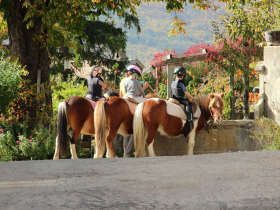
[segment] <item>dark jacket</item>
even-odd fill
[[[91,77],[91,75],[88,79],[88,91],[86,97],[86,98],[96,101],[97,101],[99,97],[100,99],[102,96],[102,86],[98,84],[98,82],[100,79],[103,83],[103,79],[100,77]]]
[[[170,97],[176,99],[183,99],[185,95],[185,94],[182,89],[182,88],[178,86],[179,83],[183,83],[184,87],[185,85],[185,84],[183,80],[175,79],[171,84],[171,92]]]

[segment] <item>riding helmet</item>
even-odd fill
[[[185,68],[181,66],[177,66],[174,71],[174,74],[181,75],[185,76],[186,74],[186,69]]]
[[[129,65],[131,66],[127,67],[127,71],[130,72],[137,73],[139,77],[141,75],[141,71],[139,67],[135,65]]]
[[[98,73],[102,73],[102,68],[100,66],[96,65],[94,66],[92,66],[89,70],[90,77],[91,76],[96,77]]]

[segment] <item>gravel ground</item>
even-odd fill
[[[0,163],[0,209],[112,209],[251,209],[280,209],[280,151],[257,151],[255,152],[243,152],[171,157],[141,158],[95,159],[27,161],[10,162]]]

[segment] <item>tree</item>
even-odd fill
[[[7,21],[11,54],[19,58],[20,63],[25,64],[29,74],[23,78],[30,80],[29,85],[37,84],[37,70],[41,70],[42,74],[42,83],[48,83],[50,71],[49,64],[48,49],[63,46],[74,47],[71,37],[76,36],[80,36],[86,39],[86,34],[82,30],[88,19],[95,21],[102,15],[109,16],[109,13],[116,14],[124,19],[124,25],[130,27],[132,23],[128,21],[128,17],[137,16],[136,9],[141,3],[140,1],[131,1],[123,0],[117,1],[95,0],[76,0],[70,1],[48,0],[2,0],[0,3],[0,9]],[[209,0],[185,0],[181,1],[171,0],[166,2],[166,7],[167,11],[177,10],[181,10],[187,2],[196,3],[196,6],[205,9],[214,4]],[[46,94],[47,104],[51,106],[51,94]],[[35,109],[31,110],[36,110],[38,105],[34,104]]]
[[[223,44],[223,58],[221,64],[230,76],[230,87],[234,86],[233,82],[234,80],[233,75],[238,71],[242,71],[243,89],[243,102],[244,104],[243,109],[244,119],[249,118],[249,108],[248,104],[249,94],[249,80],[252,70],[249,65],[261,59],[262,59],[262,49],[259,44],[263,41],[263,36],[262,32],[277,25],[279,21],[279,14],[275,11],[279,11],[279,1],[273,0],[252,1],[248,0],[245,5],[241,5],[237,2],[233,1],[227,4],[226,9],[226,13],[222,16],[220,22],[213,23],[216,40]],[[234,104],[233,100],[232,104]]]

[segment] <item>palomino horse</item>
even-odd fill
[[[140,157],[145,156],[145,143],[146,143],[150,157],[155,156],[153,145],[154,139],[156,134],[158,130],[162,136],[163,135],[170,137],[176,137],[180,135],[184,134],[184,130],[186,121],[174,116],[169,115],[167,112],[167,106],[166,101],[162,100],[154,100],[152,99],[141,103],[138,105],[134,115],[133,125],[134,135],[135,157]],[[187,136],[187,154],[192,156],[195,142],[196,135],[204,126],[205,122],[207,123],[208,120],[213,119],[215,124],[222,120],[222,115],[223,99],[224,93],[221,94],[211,94],[202,96],[195,98],[195,102],[197,102],[192,104],[194,116],[200,118],[192,122],[192,130]]]
[[[96,102],[90,100],[79,96],[74,96],[65,100],[59,104],[57,129],[56,146],[55,153],[53,159],[59,159],[59,153],[63,159],[67,157],[67,136],[68,138],[67,132],[70,127],[72,128],[73,132],[72,136],[70,140],[70,144],[71,158],[74,159],[78,159],[75,146],[78,138],[80,134],[91,135],[95,135],[94,122],[94,109]],[[111,91],[109,91],[109,97],[118,96],[118,94]]]
[[[114,153],[113,143],[114,137],[118,134],[125,136],[131,136],[133,133],[133,117],[135,110],[137,106],[137,103],[129,101],[125,99],[117,97],[113,97],[108,100],[98,102],[96,106],[94,116],[95,122],[95,153],[94,158],[102,158],[105,151],[105,141],[107,146],[107,151],[106,158],[113,158],[118,156]],[[146,98],[159,97],[151,93],[150,93],[145,96]]]

